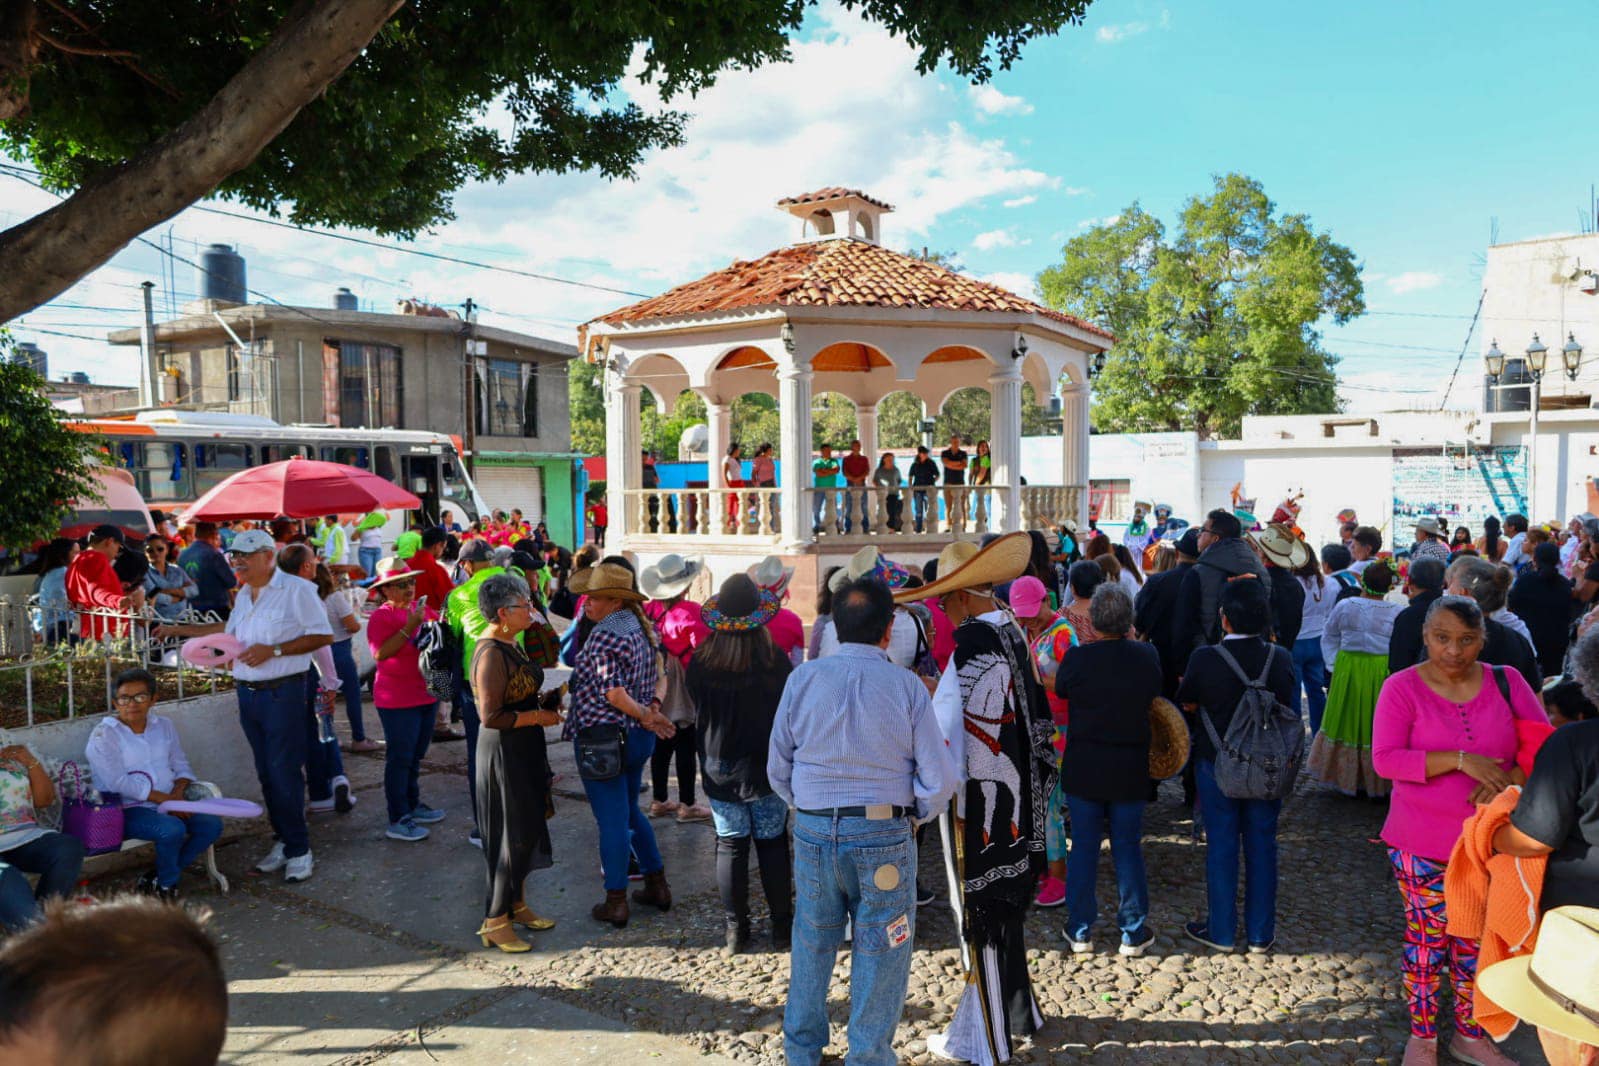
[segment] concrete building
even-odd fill
[[[394,314],[354,311],[340,293],[341,308],[312,308],[204,299],[186,306],[182,317],[155,324],[154,374],[161,406],[262,415],[286,424],[430,430],[459,437],[476,485],[491,508],[520,508],[530,521],[546,520],[557,537],[572,537],[573,472],[567,370],[577,351],[571,344],[462,320],[458,315],[404,300]],[[129,328],[109,335],[113,345],[139,346],[141,331]]]

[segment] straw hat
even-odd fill
[[[1157,697],[1149,707],[1151,738],[1149,753],[1149,776],[1155,780],[1164,780],[1176,776],[1188,761],[1190,750],[1190,735],[1184,719],[1173,703],[1162,697]]]
[[[1253,534],[1254,541],[1270,562],[1283,569],[1296,570],[1309,562],[1312,556],[1308,545],[1283,524],[1271,523],[1258,533]]]
[[[409,567],[406,561],[395,555],[381,560],[376,564],[376,577],[367,588],[374,589],[386,584],[402,580],[416,579],[418,572]]]
[[[794,567],[785,567],[781,559],[775,555],[768,555],[747,570],[747,574],[757,587],[770,591],[779,596],[784,595],[795,572]]]
[[[614,563],[601,563],[575,573],[571,576],[569,587],[574,594],[608,597],[630,602],[640,602],[646,597],[635,589],[634,574],[625,567]]]
[[[1476,987],[1482,995],[1529,1024],[1585,1044],[1599,1044],[1599,970],[1594,960],[1599,957],[1599,909],[1567,905],[1545,912],[1533,953],[1501,961],[1479,972]]]
[[[909,572],[906,568],[883,557],[875,546],[866,546],[853,555],[845,567],[850,581],[856,581],[868,577],[874,577],[883,581],[892,589],[900,588],[908,581]]]
[[[645,568],[638,574],[638,586],[648,598],[658,600],[670,599],[686,592],[696,576],[705,568],[703,556],[684,556],[674,553],[663,555],[654,565]]]
[[[999,537],[981,549],[970,541],[956,541],[947,546],[938,557],[935,582],[918,588],[896,590],[895,595],[896,602],[939,598],[955,591],[997,585],[1014,580],[1026,571],[1031,555],[1031,540],[1026,532],[1014,532]]]
[[[760,588],[748,574],[736,573],[725,580],[717,594],[706,601],[701,610],[702,619],[708,628],[721,632],[744,632],[756,629],[768,623],[778,612],[780,604],[777,594],[767,589]]]
[[[1448,537],[1448,531],[1435,516],[1427,516],[1415,521],[1414,528],[1438,537]]]

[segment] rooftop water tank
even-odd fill
[[[71,383],[85,385],[90,384],[90,377],[88,373],[83,371],[73,371],[68,376]]]
[[[197,281],[197,289],[201,299],[236,305],[248,303],[245,260],[229,245],[215,243],[210,245],[201,253]]]
[[[36,344],[32,342],[18,342],[12,349],[11,360],[15,365],[31,367],[34,371],[43,377],[48,378],[48,360],[47,353]]]
[[[342,311],[358,311],[358,297],[347,287],[339,287],[334,294],[334,309]]]
[[[1491,413],[1526,412],[1532,409],[1532,377],[1524,359],[1507,359],[1502,373],[1497,383],[1485,376],[1484,401],[1484,412]]]

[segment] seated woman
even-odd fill
[[[157,691],[154,676],[142,669],[129,669],[114,678],[114,717],[103,718],[90,734],[86,753],[97,790],[118,793],[129,806],[124,811],[125,836],[150,841],[155,845],[156,867],[140,879],[140,888],[165,900],[176,900],[180,872],[216,842],[222,830],[221,819],[207,814],[169,814],[158,811],[156,805],[167,800],[181,800],[194,778],[175,729],[169,719],[149,713]]]
[[[41,917],[41,904],[50,898],[69,898],[77,882],[84,858],[84,846],[74,837],[39,826],[36,810],[56,803],[56,792],[49,775],[32,752],[20,744],[0,748],[0,930],[13,933]],[[28,886],[27,873],[39,874],[36,890]]]

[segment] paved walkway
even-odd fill
[[[564,746],[551,744],[558,772],[554,867],[530,878],[529,902],[561,924],[534,937],[535,951],[515,957],[481,948],[473,935],[481,915],[482,857],[467,841],[464,746],[436,745],[423,784],[424,800],[450,812],[428,841],[405,845],[382,837],[381,757],[346,756],[361,802],[349,816],[317,815],[312,824],[316,876],[303,886],[244,875],[265,838],[247,837],[218,851],[236,890],[222,898],[187,880],[191,901],[212,906],[232,987],[231,1028],[224,1059],[239,1063],[632,1063],[781,1063],[781,1014],[787,987],[787,956],[770,952],[756,877],[757,952],[724,960],[710,826],[655,823],[678,903],[668,915],[639,912],[624,932],[596,925],[586,914],[600,893],[594,826]],[[1294,799],[1282,818],[1279,950],[1268,956],[1217,956],[1173,937],[1185,919],[1198,916],[1203,890],[1203,847],[1191,842],[1171,785],[1148,814],[1145,845],[1157,942],[1151,956],[1133,961],[1115,956],[1109,855],[1101,860],[1099,954],[1077,958],[1064,951],[1061,911],[1034,912],[1028,923],[1035,984],[1049,1024],[1018,1061],[1030,1063],[1397,1063],[1407,1031],[1398,982],[1399,905],[1377,835],[1382,807],[1309,790]],[[904,1062],[928,1063],[925,1037],[946,1025],[962,985],[953,922],[938,904],[920,912],[909,1004],[895,1044]],[[841,1056],[849,955],[842,953],[833,990],[834,1049]],[[1530,1033],[1521,1030],[1508,1048],[1523,1064],[1543,1064]],[[922,875],[944,885],[937,855],[923,855]]]

